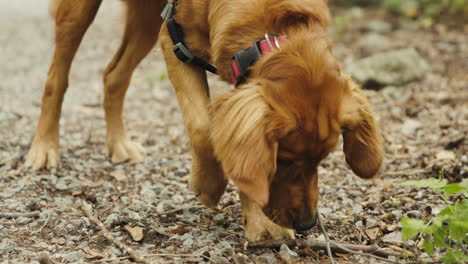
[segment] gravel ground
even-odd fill
[[[74,62],[61,120],[61,152],[63,168],[33,172],[23,167],[24,159],[33,136],[40,108],[40,100],[53,49],[53,22],[47,17],[47,0],[24,0],[15,2],[0,0],[0,72],[3,77],[0,86],[0,213],[17,213],[40,212],[37,217],[0,218],[0,263],[48,263],[46,256],[56,263],[98,263],[110,259],[107,263],[129,263],[126,254],[111,244],[81,210],[79,201],[84,200],[93,205],[93,212],[106,226],[114,237],[134,249],[149,260],[164,263],[208,262],[217,263],[320,263],[328,261],[325,253],[294,249],[300,256],[287,250],[246,250],[240,218],[240,206],[234,186],[230,185],[217,210],[207,209],[200,205],[187,187],[191,159],[187,136],[172,88],[167,79],[162,55],[157,48],[144,60],[135,73],[126,100],[126,118],[129,135],[145,147],[147,154],[144,163],[112,165],[109,161],[104,145],[105,125],[103,118],[101,73],[119,45],[122,29],[120,3],[105,0],[95,22],[86,36]],[[468,37],[461,32],[437,26],[432,30],[423,30],[415,24],[404,23],[390,31],[376,32],[390,40],[383,45],[366,46],[358,41],[370,31],[380,31],[369,26],[368,17],[377,16],[372,10],[347,11],[354,17],[345,34],[335,40],[337,55],[345,66],[358,59],[381,51],[413,47],[429,62],[430,68],[421,80],[398,86],[388,86],[378,91],[366,91],[374,106],[385,141],[386,167],[381,178],[374,181],[360,180],[347,168],[340,147],[320,166],[321,214],[332,239],[357,244],[371,244],[409,250],[421,258],[428,257],[418,249],[419,240],[401,242],[399,220],[405,215],[420,218],[437,213],[443,204],[436,195],[425,189],[404,188],[397,185],[400,181],[438,176],[441,172],[451,181],[458,181],[467,176],[468,86]],[[342,255],[338,263],[379,263],[359,256]],[[318,229],[314,228],[298,238],[323,238]],[[215,93],[222,92],[227,86],[212,78]],[[143,230],[144,238],[132,237],[136,226]]]

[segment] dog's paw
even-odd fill
[[[192,164],[192,169],[191,174],[189,180],[189,185],[190,189],[194,192],[198,199],[201,203],[209,208],[215,208],[224,192],[227,184],[227,180],[224,176],[222,170],[219,165],[215,160],[211,163],[205,161],[205,165],[197,164],[196,160],[195,158]]]
[[[123,139],[121,140],[109,140],[107,144],[108,146],[109,153],[112,155],[111,160],[114,164],[130,161],[132,163],[137,163],[143,161],[145,152],[143,147],[138,143],[131,141],[127,139]]]
[[[50,169],[52,168],[56,168],[60,166],[60,160],[59,149],[58,144],[48,142],[44,141],[37,141],[35,140],[32,145],[28,153],[26,160],[25,166],[30,167],[34,170],[38,170],[44,168]]]
[[[196,178],[201,176],[194,176],[192,171],[189,181],[189,185],[190,189],[194,192],[198,200],[204,205],[209,208],[216,208],[217,205],[223,193],[224,193],[227,182],[222,176],[220,180],[211,181],[207,179],[204,180]]]
[[[286,228],[279,225],[275,223],[269,219],[265,216],[260,216],[256,217],[252,216],[247,218],[245,216],[244,221],[245,231],[245,235],[248,240],[255,241],[269,239],[295,239],[295,233],[293,229]]]

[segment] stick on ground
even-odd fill
[[[35,218],[40,216],[40,212],[30,212],[26,213],[0,213],[0,218],[5,218],[9,219],[22,217],[26,217]]]
[[[253,242],[248,243],[247,248],[280,248],[283,243],[290,247],[309,248],[317,250],[326,250],[327,246],[325,241],[315,240],[284,239],[282,240],[268,240]],[[372,245],[368,246],[362,245],[345,244],[341,243],[331,242],[330,245],[332,251],[338,253],[349,253],[349,251],[361,252],[383,257],[394,256],[400,256],[401,254],[391,250],[380,248],[376,245]]]
[[[127,254],[128,254],[131,259],[137,262],[148,264],[150,264],[144,258],[140,256],[131,248],[126,246],[126,245],[119,241],[114,238],[109,232],[103,223],[93,215],[92,211],[92,207],[88,203],[83,200],[81,200],[81,207],[82,209],[90,220],[92,222],[98,226],[101,230],[102,231],[104,236],[116,246],[122,250]]]

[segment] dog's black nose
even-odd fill
[[[295,230],[299,232],[303,232],[308,230],[315,226],[317,222],[317,215],[313,215],[315,216],[305,217],[307,218],[295,219],[293,222],[293,226]]]

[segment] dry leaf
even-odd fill
[[[124,227],[130,234],[133,239],[133,240],[137,241],[137,242],[142,240],[144,236],[144,229],[140,227],[132,227],[128,225],[125,225]]]
[[[297,253],[302,256],[308,256],[313,257],[317,256],[317,253],[312,250],[312,249],[308,247],[306,248],[297,250]]]
[[[175,229],[169,231],[169,233],[175,234],[186,233],[190,231],[190,230],[184,227],[179,227]]]
[[[377,227],[373,228],[365,230],[365,232],[367,235],[371,240],[375,240],[377,237],[380,231],[380,227]]]
[[[114,171],[110,173],[110,177],[111,176],[117,180],[118,181],[123,181],[127,179],[126,175],[121,171]]]

